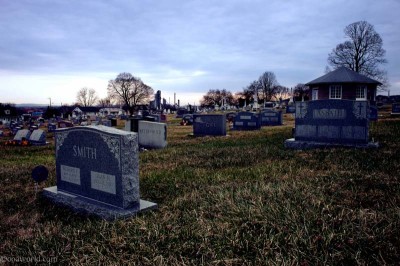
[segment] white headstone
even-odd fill
[[[139,120],[139,131],[138,129],[139,137],[139,145],[148,148],[158,149],[163,148],[167,145],[167,127],[165,123],[161,123],[145,121],[141,120],[140,122]]]

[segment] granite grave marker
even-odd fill
[[[41,129],[35,129],[31,134],[29,138],[29,142],[33,145],[46,145],[46,132]]]
[[[239,112],[234,119],[233,126],[233,130],[257,130],[261,128],[261,123],[259,114],[251,112]]]
[[[164,123],[153,122],[141,120],[140,122],[139,120],[139,129],[138,133],[139,137],[139,145],[142,147],[152,149],[161,149],[167,146],[167,125]]]
[[[221,115],[215,114],[194,114],[193,117],[193,135],[196,136],[204,136],[208,135],[213,136],[226,136],[226,116],[222,114]]]
[[[283,118],[282,111],[275,111],[271,109],[265,109],[260,112],[261,119],[261,126],[273,126],[282,125]]]
[[[58,129],[55,133],[55,145],[57,186],[48,188],[43,191],[44,195],[57,203],[66,205],[77,212],[83,212],[99,216],[104,219],[111,220],[133,216],[140,211],[158,207],[155,203],[148,202],[140,199],[139,190],[139,166],[138,137],[136,133],[124,131],[104,126],[87,126],[64,129]]]
[[[295,127],[295,138],[286,140],[284,145],[289,148],[299,149],[304,148],[311,148],[321,146],[340,145],[360,147],[376,147],[376,143],[369,143],[369,105],[367,101],[337,100],[318,100],[306,102],[296,102]]]

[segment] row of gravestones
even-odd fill
[[[139,146],[140,130],[154,131],[158,129],[150,127],[162,123],[138,120],[138,132],[123,131],[103,126],[78,127],[56,130],[55,135],[56,167],[57,186],[44,189],[44,195],[54,201],[68,206],[78,212],[84,212],[96,215],[109,220],[131,217],[141,211],[157,208],[157,204],[140,199],[139,178]],[[327,101],[322,100],[303,103],[296,103],[296,121],[295,139],[288,142],[298,142],[296,144],[285,142],[286,147],[293,148],[301,146],[305,143],[325,143],[357,144],[364,145],[368,142],[369,107],[367,102],[359,102],[343,100]],[[222,115],[194,115],[194,132],[199,135],[220,132],[226,132],[226,117]],[[238,119],[245,121],[260,121],[260,117],[252,113],[238,113]]]
[[[31,131],[27,129],[20,129],[22,130],[18,130],[14,137],[14,141],[18,141],[19,142],[25,140],[29,141],[30,144],[35,145],[45,145],[46,143],[46,134],[44,130],[38,129]]]
[[[192,116],[193,130],[193,135],[196,136],[206,136],[204,135],[218,136],[218,135],[222,136],[226,135],[226,120],[233,122],[233,130],[257,130],[264,126],[275,126],[283,124],[283,116],[281,111],[275,111],[270,109],[266,109],[258,113],[249,112],[229,113],[225,115],[211,114],[195,114]]]

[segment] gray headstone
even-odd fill
[[[261,128],[261,123],[259,114],[251,112],[239,112],[235,117],[233,123],[233,130],[257,130]]]
[[[221,115],[211,114],[194,114],[193,117],[193,132],[194,136],[204,136],[208,135],[215,136],[225,136],[226,134],[226,116],[222,114]]]
[[[14,140],[20,141],[24,138],[28,140],[31,134],[31,132],[27,129],[21,129],[17,131],[14,137]]]
[[[45,145],[46,143],[46,135],[45,131],[41,130],[42,129],[38,129],[33,131],[29,138],[30,143],[34,145]]]
[[[139,122],[139,128],[138,132],[139,136],[139,144],[141,147],[153,149],[159,149],[163,148],[167,146],[167,125],[164,123],[160,123],[141,120]]]
[[[282,125],[283,123],[283,116],[281,111],[275,111],[271,109],[265,109],[260,112],[261,119],[261,125],[264,126],[271,126]]]
[[[58,129],[55,133],[55,140],[57,187],[48,188],[44,190],[45,195],[55,201],[71,207],[78,212],[83,211],[110,220],[132,216],[143,209],[156,208],[156,204],[140,200],[139,189],[139,165],[138,142],[137,134],[103,126],[87,126],[64,129]]]
[[[335,100],[315,100],[317,101],[301,102],[296,102],[295,127],[295,139],[285,142],[285,146],[291,148],[304,148],[304,146],[318,146],[318,143],[327,144],[351,146],[366,146],[369,142],[369,123],[370,109],[367,101]],[[377,146],[375,144],[371,146]]]

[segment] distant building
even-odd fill
[[[335,99],[360,100],[366,100],[371,103],[375,103],[376,97],[377,86],[382,85],[380,82],[360,74],[345,67],[341,67],[305,84],[310,87],[312,98],[312,100]]]
[[[77,107],[73,109],[72,113],[72,117],[82,117],[84,118],[93,116],[93,117],[98,115],[99,113],[100,108],[98,107]]]
[[[99,112],[100,116],[106,116],[110,115],[115,116],[122,115],[126,115],[126,111],[119,107],[106,107],[104,108],[99,109]]]
[[[16,107],[11,105],[6,105],[0,104],[0,120],[3,124],[4,123],[12,121],[16,121],[20,120],[20,117],[18,111]]]

